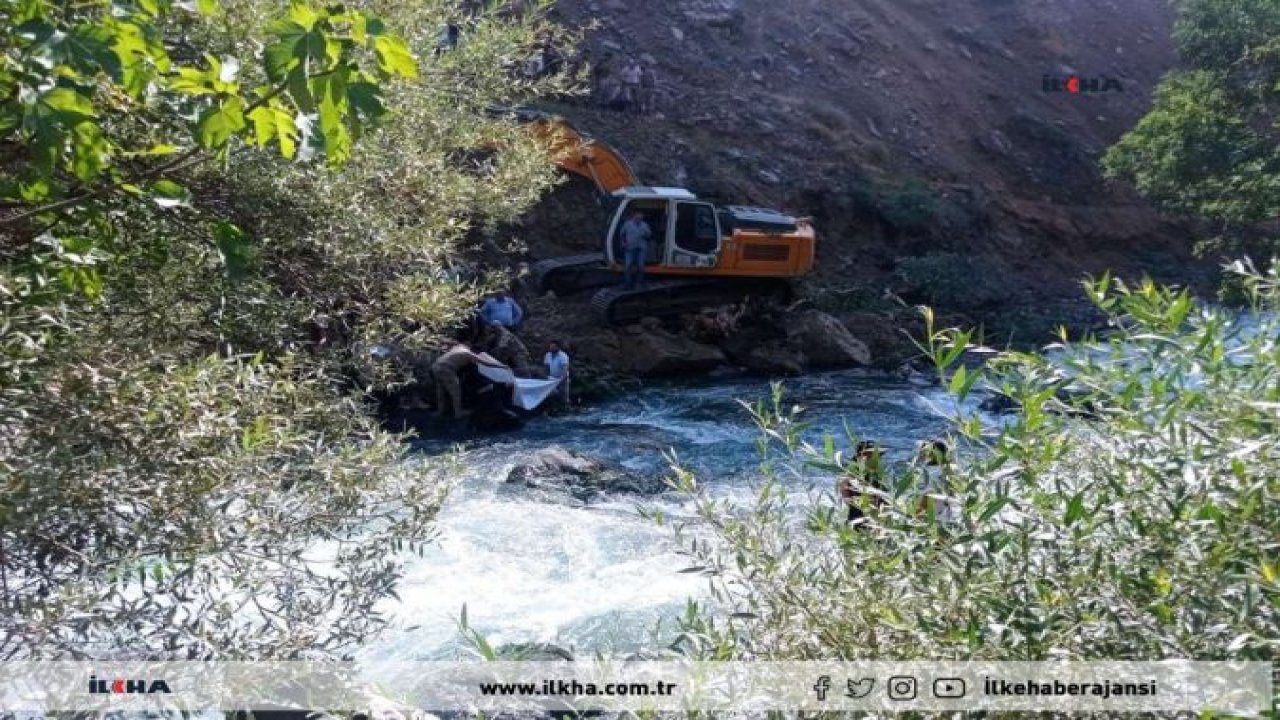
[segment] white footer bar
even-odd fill
[[[1271,709],[1275,700],[1271,664],[1262,662],[764,662],[620,661],[570,662],[390,662],[373,664],[297,662],[0,662],[0,711],[21,712],[136,710],[234,711],[292,708],[331,711],[367,711],[373,708],[436,711],[514,712],[576,709],[583,711],[908,711],[1213,712],[1253,717]]]

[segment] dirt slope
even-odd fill
[[[588,27],[588,58],[608,70],[632,54],[655,66],[661,87],[656,114],[641,117],[583,102],[557,108],[580,125],[624,150],[646,182],[685,185],[713,199],[767,205],[815,217],[821,236],[817,284],[886,286],[905,259],[945,252],[972,258],[992,272],[972,282],[1001,282],[1025,292],[1070,293],[1080,274],[1109,267],[1124,270],[1181,268],[1186,262],[1187,232],[1158,216],[1124,188],[1107,187],[1097,171],[1098,156],[1142,115],[1158,77],[1175,61],[1169,37],[1173,13],[1163,0],[562,0],[554,12],[564,24]],[[569,183],[530,216],[522,232],[535,259],[596,246],[600,218],[581,183]],[[1044,92],[1043,78],[1073,74],[1117,78],[1123,92],[1070,94]]]

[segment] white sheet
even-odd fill
[[[478,371],[492,382],[512,386],[512,404],[526,410],[533,410],[543,403],[555,392],[561,381],[560,379],[529,379],[516,377],[510,368],[495,368],[477,364]],[[487,354],[481,353],[480,357],[492,362],[499,362]]]

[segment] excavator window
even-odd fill
[[[714,207],[708,204],[696,203],[678,203],[677,210],[675,237],[675,243],[677,247],[688,252],[700,254],[713,254],[717,252],[720,235]]]
[[[646,256],[646,264],[658,264],[664,262],[666,246],[667,216],[665,212],[658,211],[647,215],[646,220],[651,227],[653,233]]]

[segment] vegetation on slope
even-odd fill
[[[964,449],[928,489],[923,467],[911,465],[889,475],[886,501],[866,504],[867,525],[846,525],[844,507],[830,495],[803,504],[773,480],[762,486],[753,505],[699,497],[699,514],[712,536],[686,545],[696,567],[713,577],[718,597],[733,615],[692,606],[684,621],[683,646],[693,654],[714,659],[825,659],[1080,660],[1173,658],[1274,660],[1280,656],[1280,359],[1280,273],[1261,275],[1240,268],[1255,308],[1245,315],[1199,306],[1189,295],[1148,284],[1135,288],[1103,278],[1088,289],[1117,328],[1107,339],[1060,346],[1053,355],[1008,354],[985,379],[1017,404],[1017,412],[993,429],[963,410],[955,419],[952,443]],[[786,409],[779,398],[754,410],[766,438],[772,475],[801,465],[833,473],[858,473],[857,463],[828,443],[806,443],[802,411]],[[970,338],[965,332],[930,332],[932,355],[960,400],[981,380],[957,363]],[[686,490],[697,490],[693,476],[681,473]]]
[[[406,464],[401,444],[368,419],[360,391],[405,380],[391,370],[357,373],[375,344],[422,348],[465,315],[486,280],[456,261],[470,228],[514,219],[554,180],[542,151],[516,129],[484,116],[488,104],[517,102],[550,90],[555,82],[519,72],[542,33],[559,33],[536,14],[461,19],[446,1],[373,0],[337,6],[297,0],[85,2],[0,1],[0,528],[0,655],[89,656],[137,650],[186,657],[281,657],[348,646],[379,627],[375,602],[394,593],[398,551],[425,541],[444,486],[443,469]],[[439,32],[448,18],[463,24],[462,43],[436,53]]]
[[[1217,225],[1219,245],[1240,239],[1241,232],[1261,222],[1273,222],[1280,208],[1280,157],[1277,153],[1277,99],[1280,95],[1280,7],[1266,0],[1179,0],[1175,38],[1185,67],[1166,76],[1157,90],[1153,109],[1107,155],[1103,164],[1109,176],[1130,181],[1143,194],[1167,210],[1211,219]]]

